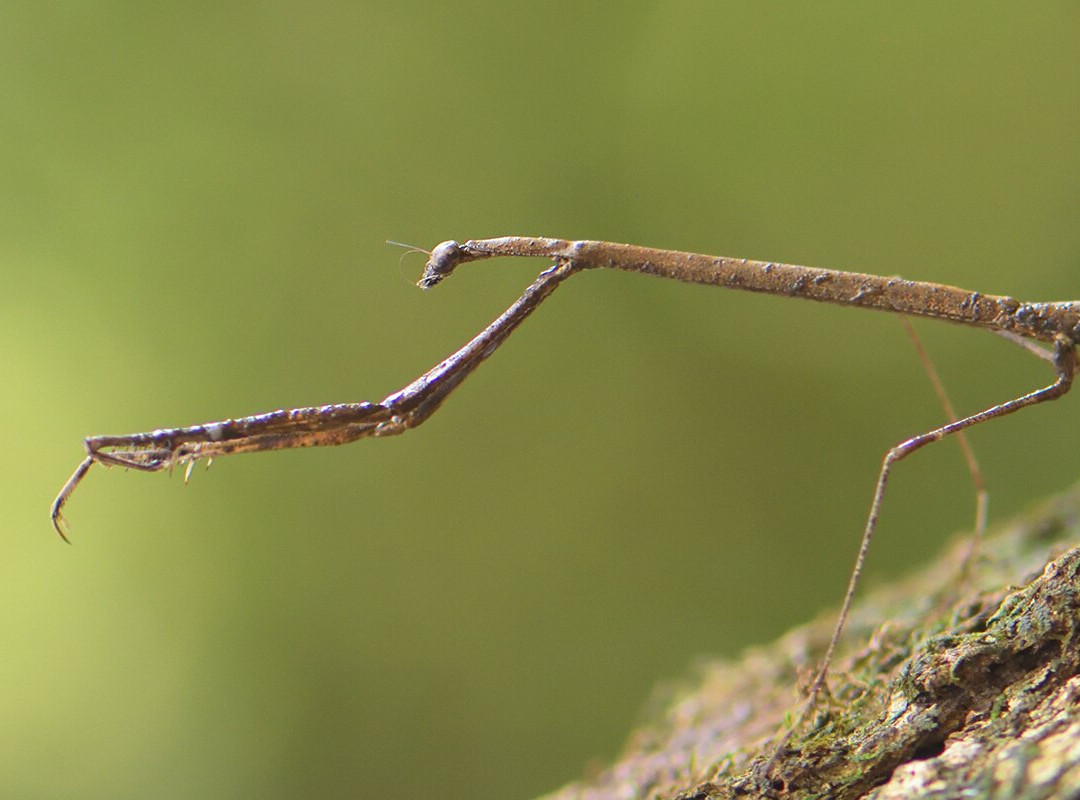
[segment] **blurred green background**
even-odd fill
[[[383,244],[515,234],[594,238],[929,279],[1032,300],[1080,297],[1080,6],[1074,3],[858,3],[576,2],[547,3],[4,3],[0,8],[0,332],[3,526],[0,591],[0,796],[26,798],[532,797],[578,776],[592,759],[613,758],[653,686],[705,655],[737,655],[839,600],[882,453],[942,416],[899,323],[885,316],[597,271],[570,281],[426,426],[403,437],[344,448],[228,458],[191,480],[95,469],[68,507],[75,546],[62,546],[47,524],[48,503],[81,457],[82,436],[153,429],[300,405],[382,398],[442,359],[498,314],[543,266],[536,262],[472,265],[429,294],[412,287],[424,260]],[[924,452],[898,470],[869,568],[872,582],[929,558],[972,514],[969,480],[953,445]],[[1076,476],[1076,397],[975,431],[998,520]],[[970,410],[1049,381],[1047,366],[986,333],[927,323],[919,327],[960,409]]]

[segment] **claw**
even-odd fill
[[[82,461],[62,488],[53,503],[51,509],[51,521],[60,538],[67,543],[71,543],[64,529],[68,524],[62,513],[63,507],[70,495],[85,476],[88,470],[95,460],[91,455]]]
[[[71,544],[71,542],[63,528],[68,527],[67,521],[63,516],[59,509],[54,507],[51,517],[53,526],[60,537],[66,544]]]

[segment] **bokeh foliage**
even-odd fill
[[[238,4],[14,3],[0,5],[0,361],[4,368],[0,622],[3,658],[0,795],[24,798],[533,796],[577,775],[589,757],[610,758],[653,685],[703,654],[729,654],[772,637],[839,598],[883,450],[942,415],[897,322],[886,317],[597,272],[573,279],[425,427],[402,438],[339,449],[222,460],[184,490],[179,479],[97,470],[71,502],[74,547],[62,548],[47,526],[47,503],[79,458],[82,435],[150,429],[303,404],[381,398],[435,363],[499,313],[541,265],[476,264],[426,295],[410,285],[422,262],[382,244],[519,233],[597,238],[930,279],[1033,300],[1080,297],[1080,10],[1075,4],[646,2]],[[898,469],[870,572],[882,576],[932,556],[941,540],[968,524],[973,504],[959,454],[944,446]],[[999,517],[1075,477],[1075,397],[975,432]],[[969,410],[1048,380],[1046,366],[986,334],[927,324],[920,328],[960,408]]]

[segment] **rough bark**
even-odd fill
[[[714,800],[739,797],[868,798],[880,799],[977,797],[1078,798],[1080,787],[1080,549],[1070,549],[1080,541],[1080,491],[1080,486],[990,533],[969,580],[958,580],[957,569],[967,542],[958,541],[924,570],[870,595],[854,611],[831,676],[832,701],[797,732],[767,772],[763,767],[796,702],[793,686],[806,677],[824,647],[832,622],[827,617],[795,630],[772,645],[747,652],[739,661],[707,663],[695,678],[667,691],[654,719],[632,734],[620,762],[588,779],[548,796],[543,800]]]

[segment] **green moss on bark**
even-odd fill
[[[748,651],[739,661],[703,665],[696,678],[668,691],[656,718],[632,734],[622,760],[590,780],[568,786],[544,800],[642,800],[646,798],[693,800],[745,797],[835,798],[992,797],[1068,798],[1080,795],[1080,652],[1080,550],[1070,548],[1080,540],[1080,487],[995,530],[988,539],[970,580],[957,582],[957,569],[967,544],[960,540],[925,569],[866,597],[854,609],[831,676],[832,699],[795,735],[767,772],[763,766],[797,699],[793,688],[812,668],[826,644],[832,620],[825,617],[793,631],[773,645]]]

